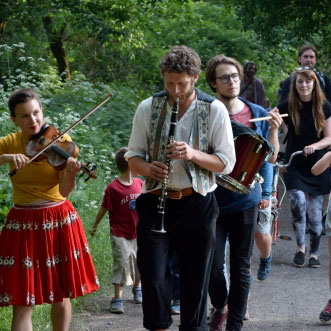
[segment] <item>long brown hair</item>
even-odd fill
[[[288,104],[289,114],[294,124],[295,132],[298,136],[300,133],[300,119],[299,114],[303,106],[303,104],[301,100],[298,92],[296,88],[296,83],[298,74],[303,75],[306,79],[314,81],[314,86],[312,92],[312,113],[315,127],[318,137],[320,137],[324,127],[326,123],[323,110],[325,96],[320,86],[320,84],[315,73],[312,69],[308,68],[298,68],[292,75],[290,92]]]

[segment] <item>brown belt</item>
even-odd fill
[[[195,194],[195,192],[192,187],[188,187],[181,190],[179,188],[178,190],[174,189],[168,189],[167,192],[167,196],[165,197],[172,199],[181,199],[182,197],[189,196]],[[158,189],[153,191],[147,192],[156,195],[160,195],[162,194],[162,190],[160,189]]]

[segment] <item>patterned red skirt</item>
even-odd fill
[[[39,304],[61,302],[65,298],[74,298],[95,291],[99,288],[99,284],[80,217],[68,200],[44,206],[14,206],[9,212],[0,236],[0,306],[17,305],[31,306]]]

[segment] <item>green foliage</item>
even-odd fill
[[[287,50],[288,46],[284,49],[284,45],[291,45],[297,48],[306,43],[312,43],[326,55],[323,54],[319,63],[324,63],[319,67],[323,67],[324,71],[330,72],[330,66],[328,65],[331,48],[331,24],[329,18],[331,11],[330,2],[327,0],[320,0],[309,3],[309,6],[306,1],[294,0],[290,1],[284,0],[277,1],[271,0],[224,0],[228,8],[235,8],[237,14],[246,30],[253,30],[262,38],[264,43],[269,47],[276,47],[281,50]]]
[[[303,40],[309,35],[316,33],[320,33],[327,36],[326,29],[330,24],[327,17],[330,13],[330,4],[328,0],[319,0],[309,4],[303,1],[297,0],[288,1],[286,0],[280,0],[276,1],[270,0],[225,0],[229,7],[235,6],[239,17],[242,17],[245,27],[258,31],[265,39],[270,44],[278,43],[285,39],[292,40],[296,38]]]
[[[45,66],[45,59],[41,57],[37,58],[28,54],[27,53],[26,45],[22,42],[10,44],[6,44],[0,45],[0,67],[2,75],[0,82],[1,101],[2,105],[6,101],[13,90],[19,87],[31,87],[37,89],[46,90],[50,89],[50,92],[54,91],[61,86],[61,84],[54,68],[50,65]],[[5,107],[2,109],[6,109],[6,105]]]
[[[12,308],[10,307],[3,307],[1,308],[0,321],[0,330],[7,331],[11,330],[10,329],[12,312]]]
[[[10,184],[8,179],[6,179],[0,178],[0,227],[4,224],[6,217],[7,214],[11,205],[11,189]]]
[[[203,70],[209,59],[218,54],[222,53],[228,56],[236,58],[239,62],[252,61],[256,62],[258,69],[257,77],[263,80],[267,95],[274,106],[277,102],[276,93],[280,81],[286,77],[293,68],[295,61],[295,50],[288,43],[284,42],[281,47],[265,47],[253,31],[243,31],[243,25],[233,9],[224,6],[217,1],[199,2],[187,1],[179,10],[175,3],[169,4],[165,10],[156,11],[150,18],[150,25],[145,35],[148,47],[139,50],[135,62],[143,81],[151,91],[163,89],[163,86],[159,71],[157,70],[159,58],[173,45],[184,44],[193,48],[201,57]],[[213,94],[206,82],[204,73],[202,71],[197,86],[208,93]]]

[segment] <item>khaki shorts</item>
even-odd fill
[[[137,250],[137,243],[136,239],[130,240],[126,239],[122,237],[111,236],[111,242],[113,258],[113,266],[111,282],[114,284],[119,284],[127,286],[133,284],[136,276],[139,276],[139,272],[137,266],[136,256]]]

